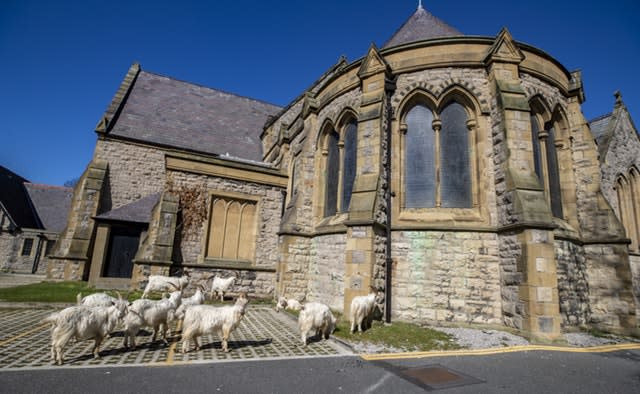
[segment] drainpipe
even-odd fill
[[[392,291],[391,286],[392,280],[392,265],[393,261],[391,257],[391,248],[392,244],[391,239],[391,223],[392,212],[391,205],[394,194],[391,189],[391,118],[392,114],[391,107],[387,101],[387,105],[386,146],[386,161],[385,165],[387,185],[386,196],[387,215],[386,220],[386,234],[385,283],[385,323],[391,323],[391,297]]]
[[[42,233],[37,235],[38,239],[37,245],[36,248],[36,253],[34,257],[34,259],[32,267],[32,272],[30,273],[34,274],[36,273],[38,268],[41,255],[42,242],[43,238],[45,238],[43,234]]]

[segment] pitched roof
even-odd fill
[[[119,107],[118,111],[113,111],[112,104],[105,115],[109,122],[108,134],[134,140],[210,154],[228,155],[244,159],[262,161],[262,147],[259,137],[268,116],[278,113],[280,107],[256,100],[185,82],[140,70],[132,81],[126,80],[123,84],[132,84],[126,94],[115,97],[114,102]]]
[[[610,112],[609,114],[603,115],[592,120],[589,123],[590,128],[592,133],[599,145],[605,136],[608,130],[608,128],[612,115]]]
[[[45,230],[57,232],[62,232],[66,226],[67,222],[67,218],[71,205],[73,194],[73,189],[65,187],[28,183],[24,184],[33,206]]]
[[[41,228],[40,223],[36,214],[30,203],[29,197],[23,183],[28,181],[4,167],[0,165],[0,203],[13,223],[20,228]]]
[[[420,5],[415,13],[402,25],[388,41],[384,44],[382,48],[387,48],[411,42],[424,40],[438,37],[455,36],[463,35],[461,32],[447,24],[427,11]]]
[[[149,223],[151,218],[151,213],[153,208],[159,200],[160,196],[160,193],[155,193],[142,198],[136,201],[102,214],[95,217],[97,219],[138,223]]]

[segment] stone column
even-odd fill
[[[89,266],[92,252],[95,222],[92,218],[98,214],[102,188],[107,176],[108,165],[106,161],[94,160],[88,166],[75,188],[66,228],[62,233],[52,254],[47,267],[47,278],[52,279],[75,280],[88,280]]]
[[[131,280],[131,289],[142,289],[146,285],[146,281],[149,275],[169,275],[170,268],[173,263],[172,259],[175,236],[179,199],[179,197],[171,193],[164,192],[152,212],[152,216],[146,236],[142,241],[133,261],[134,265]]]
[[[519,247],[511,249],[521,254],[514,256],[520,278],[518,286],[518,304],[515,321],[522,325],[520,329],[533,341],[550,342],[560,337],[560,316],[553,230],[554,226],[550,206],[545,196],[544,187],[535,175],[531,137],[530,108],[520,81],[519,66],[524,57],[506,28],[498,36],[485,61],[498,105],[497,111],[501,122],[501,133],[504,139],[499,145],[506,158],[502,163],[505,179],[505,190],[499,201],[507,207],[501,211],[499,219],[501,227],[501,237],[513,239],[514,234]]]
[[[384,279],[385,249],[386,235],[384,229],[387,218],[375,213],[380,212],[387,212],[384,194],[386,187],[383,159],[386,147],[387,117],[387,93],[394,88],[391,69],[379,52],[376,47],[372,45],[358,73],[361,83],[363,99],[358,112],[358,142],[357,159],[358,167],[349,209],[349,216],[345,224],[348,228],[346,240],[346,253],[344,311],[345,315],[349,315],[351,301],[355,296],[368,294],[371,286],[382,290],[385,286]]]

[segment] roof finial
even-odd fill
[[[618,90],[617,89],[614,93],[615,99],[616,97],[615,107],[618,107],[622,105],[622,95],[620,91]]]
[[[418,9],[422,9],[423,8],[422,5],[422,0],[419,0]]]

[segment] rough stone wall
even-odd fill
[[[555,242],[558,282],[559,301],[563,327],[570,326],[579,326],[587,324],[590,318],[589,293],[589,284],[587,272],[586,260],[584,256],[584,248],[576,243],[564,240],[556,240]]]
[[[331,234],[333,235],[316,236],[311,243],[311,252],[309,258],[308,273],[309,283],[307,300],[323,302],[335,310],[342,311],[344,304],[344,288],[346,235],[344,234]]]
[[[104,212],[138,200],[143,197],[163,190],[165,179],[165,168],[164,153],[161,149],[152,147],[114,140],[98,140],[95,147],[94,160],[103,160],[108,162],[109,169],[107,182],[101,203],[100,212]]]
[[[453,232],[439,231],[397,231],[392,234],[393,245],[392,256],[395,263],[392,278],[393,282],[392,313],[395,317],[404,320],[421,322],[428,321],[450,321],[475,323],[502,324],[500,248],[497,235],[492,233]]]
[[[520,76],[521,84],[529,100],[535,96],[538,95],[544,98],[552,112],[559,105],[566,114],[568,101],[558,88],[544,82],[537,78],[525,73],[521,73]]]
[[[4,271],[8,271],[21,270],[22,265],[19,260],[19,256],[23,241],[23,237],[19,234],[11,234],[0,230],[0,269]]]
[[[503,321],[506,326],[521,329],[523,328],[523,320],[524,304],[519,296],[519,287],[524,281],[523,275],[519,270],[518,262],[522,259],[522,246],[518,239],[517,234],[513,233],[504,233],[499,236],[500,273],[501,287],[501,294]]]
[[[315,150],[310,148],[313,144],[309,143],[309,137],[304,137],[302,132],[292,145],[292,151],[297,153],[295,167],[295,171],[293,175],[295,183],[289,193],[295,193],[290,197],[299,200],[295,202],[296,208],[296,219],[295,224],[298,230],[309,234],[314,229],[313,216],[313,204],[316,178],[315,169]]]
[[[626,111],[618,110],[614,112],[617,116],[611,118],[610,122],[614,122],[614,131],[612,134],[608,150],[605,154],[604,160],[601,164],[601,174],[602,180],[601,185],[602,191],[605,197],[614,209],[619,213],[617,193],[614,189],[618,175],[623,174],[628,174],[629,169],[633,166],[640,169],[640,140],[633,129]]]
[[[175,171],[170,171],[167,175],[176,188],[183,186],[194,189],[201,187],[208,191],[231,192],[260,197],[259,210],[256,214],[260,221],[257,225],[254,263],[255,267],[275,268],[279,260],[278,249],[278,232],[280,224],[280,216],[282,208],[282,195],[281,188],[209,176]],[[183,263],[192,264],[199,262],[204,254],[202,249],[205,245],[206,239],[207,219],[200,223],[194,229],[183,228],[179,245],[174,245],[174,257],[176,249]],[[252,272],[243,274],[243,280],[249,281],[255,285],[255,292],[262,294],[273,294],[275,274],[271,272],[265,273]],[[207,208],[209,205],[209,196],[207,196]],[[247,283],[238,285],[248,287]],[[203,265],[203,269],[208,268]]]
[[[591,314],[590,322],[600,329],[613,332],[619,332],[630,327],[638,327],[635,318],[635,311],[637,307],[637,301],[633,304],[632,271],[624,265],[629,264],[628,258],[623,258],[626,254],[627,244],[594,244],[584,246],[589,284],[589,298]]]
[[[284,131],[292,125],[294,121],[301,113],[303,105],[303,100],[299,100],[299,101],[291,105],[266,131],[262,139],[263,151],[267,154],[266,161],[275,164],[281,163],[283,169],[286,169],[290,158],[287,151],[282,151],[277,145]],[[305,134],[304,130],[302,134]]]
[[[281,293],[277,296],[284,296],[288,298],[295,298],[299,300],[310,299],[307,295],[310,287],[308,278],[309,274],[309,269],[310,253],[312,242],[311,238],[298,236],[292,236],[287,238],[287,247],[280,257],[285,269],[279,272],[282,277],[282,284]]]

